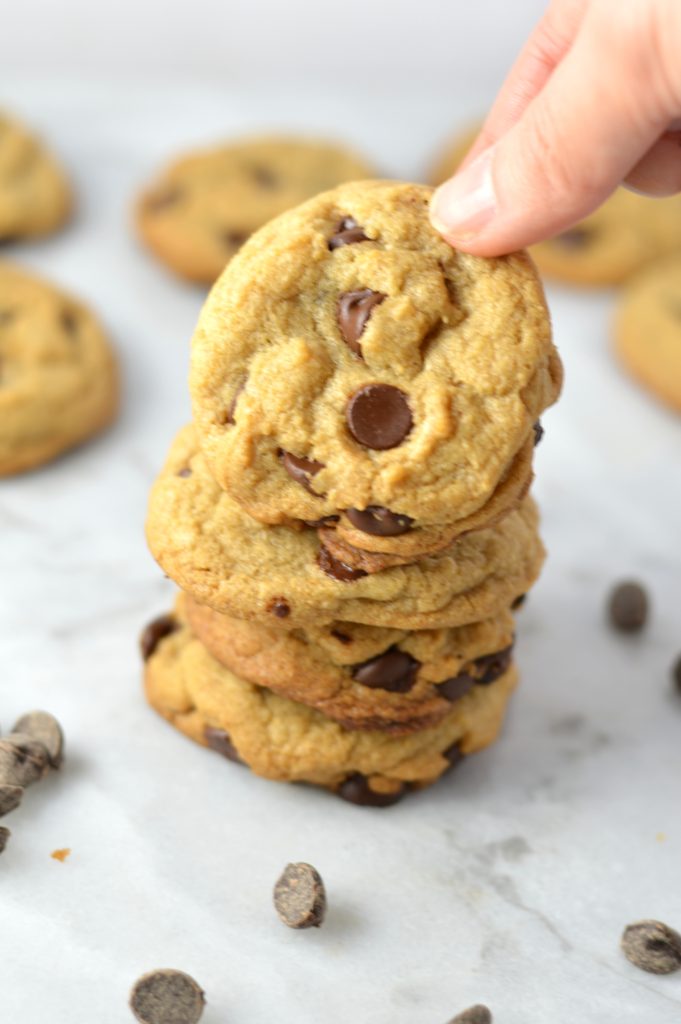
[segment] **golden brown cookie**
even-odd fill
[[[681,412],[681,254],[671,259],[653,264],[629,283],[624,290],[617,310],[614,331],[614,345],[616,354],[630,373],[654,395]]]
[[[179,433],[151,493],[146,532],[150,549],[165,572],[183,589],[215,610],[248,619],[270,620],[287,628],[341,618],[368,624],[413,629],[459,626],[499,614],[537,578],[545,554],[537,532],[537,509],[529,498],[496,527],[463,536],[443,554],[424,558],[421,562],[365,575],[332,560],[313,529],[293,530],[285,526],[267,526],[251,518],[214,480],[198,447],[191,425]]]
[[[179,619],[174,630],[171,624],[155,645],[146,646],[145,684],[148,701],[162,715],[191,738],[249,766],[257,774],[273,780],[307,782],[333,789],[348,801],[379,806],[397,801],[409,787],[419,788],[432,783],[463,756],[477,751],[495,741],[501,727],[507,702],[518,680],[513,666],[489,686],[476,686],[452,706],[448,715],[437,724],[407,736],[392,736],[385,732],[348,730],[311,708],[240,679],[212,657]]]
[[[0,242],[49,234],[61,226],[70,213],[72,205],[71,192],[63,171],[52,156],[37,139],[30,134],[24,126],[0,111]]]
[[[460,534],[492,523],[518,504],[529,485],[535,422],[560,391],[561,366],[553,344],[542,288],[532,264],[523,253],[488,261],[453,250],[432,228],[427,213],[432,191],[425,186],[373,181],[344,185],[282,215],[251,238],[215,285],[202,313],[193,343],[191,381],[194,416],[201,445],[215,478],[252,515],[268,523],[329,521],[344,541],[355,548],[410,556],[437,550]]]
[[[8,264],[0,264],[0,476],[16,473],[44,463],[101,430],[111,421],[117,410],[119,394],[119,379],[115,357],[101,326],[85,306],[46,282]]]
[[[477,685],[489,685],[505,671],[510,663],[514,632],[513,618],[509,610],[495,618],[455,629],[410,631],[367,626],[341,621],[291,630],[225,616],[183,594],[178,605],[181,616],[210,653],[222,664],[243,679],[268,688],[292,700],[314,707],[346,728],[385,730],[395,734],[408,734],[445,717],[453,704]]]
[[[212,283],[233,255],[253,232],[273,217],[315,195],[345,181],[373,176],[374,170],[368,163],[344,147],[329,143],[293,138],[266,137],[243,140],[191,154],[171,164],[146,191],[137,205],[136,222],[141,237],[164,264],[181,276],[194,281]]]

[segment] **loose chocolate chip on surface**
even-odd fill
[[[245,764],[232,743],[228,733],[224,730],[216,727],[206,726],[204,730],[204,737],[208,746],[215,751],[219,753],[228,760],[238,764]]]
[[[309,492],[313,494],[317,494],[311,487],[311,477],[317,474],[320,470],[324,468],[324,464],[315,460],[296,456],[289,452],[280,449],[280,457],[283,467],[291,478],[301,485]]]
[[[492,1015],[489,1009],[480,1003],[461,1012],[450,1021],[449,1024],[492,1024]]]
[[[178,471],[176,475],[182,478],[189,478],[192,474],[192,470],[189,466],[185,466]]]
[[[345,779],[338,789],[338,794],[343,800],[360,806],[383,807],[390,806],[400,801],[406,793],[406,785],[402,785],[400,789],[390,793],[378,792],[371,788],[367,778],[360,773],[354,773]]]
[[[19,806],[23,797],[24,792],[24,788],[20,786],[3,784],[0,787],[0,817],[9,813]]]
[[[513,643],[506,648],[498,652],[476,658],[474,663],[479,672],[475,679],[476,684],[481,685],[489,685],[495,681],[508,670],[512,659]]]
[[[538,421],[533,424],[534,438],[534,445],[535,447],[539,444],[543,437],[545,432],[543,427],[540,421]]]
[[[11,832],[8,828],[0,826],[0,854],[4,851],[11,835]]]
[[[410,529],[414,520],[408,516],[396,513],[382,506],[370,505],[363,510],[353,509],[346,510],[347,517],[353,526],[365,533],[377,536],[398,536],[407,533]]]
[[[47,712],[39,710],[35,710],[26,713],[15,723],[12,732],[26,734],[41,743],[45,748],[48,754],[50,767],[57,770],[63,761],[64,739],[63,732],[59,723],[54,716]]]
[[[0,784],[21,787],[27,787],[43,778],[49,770],[49,755],[42,743],[23,733],[12,733],[0,740]]]
[[[328,240],[328,248],[332,251],[338,248],[346,245],[358,243],[369,240],[362,229],[352,217],[345,217],[339,223],[335,234]]]
[[[681,656],[680,654],[672,667],[672,676],[677,691],[681,694]]]
[[[271,599],[267,606],[267,611],[273,614],[278,618],[286,618],[290,613],[290,606],[287,600],[283,597],[276,597]]]
[[[146,661],[153,655],[160,641],[178,629],[179,625],[175,618],[169,614],[165,614],[151,621],[145,628],[140,638],[140,648],[143,660]]]
[[[326,896],[324,884],[321,877],[314,867],[305,863],[289,863],[277,881],[274,888],[274,905],[280,920],[290,928],[301,929],[321,926],[326,912]]]
[[[456,676],[450,678],[436,685],[436,693],[453,703],[464,696],[474,688],[475,680],[467,673],[462,671]]]
[[[648,615],[648,599],[647,594],[643,587],[636,581],[625,581],[615,586],[610,594],[608,607],[610,622],[615,629],[622,632],[636,632],[642,629],[646,622]]]
[[[658,974],[668,974],[681,969],[681,935],[664,923],[653,920],[643,920],[626,926],[621,939],[621,947],[628,960],[635,966],[647,972]]]
[[[171,969],[160,969],[145,974],[136,981],[131,992],[129,1004],[136,1019],[142,1024],[197,1024],[202,1015],[205,1004],[205,994],[196,981],[184,972]]]
[[[392,692],[405,693],[411,690],[416,680],[416,676],[421,663],[406,652],[400,650],[396,647],[392,647],[383,653],[351,668],[351,674],[354,681],[371,688],[383,689]]]
[[[321,545],[317,559],[319,566],[324,573],[337,581],[346,582],[350,582],[355,581],[367,575],[367,572],[361,569],[355,569],[340,560],[335,558],[324,545]]]
[[[353,394],[346,409],[346,420],[351,434],[360,445],[376,450],[388,450],[402,443],[411,430],[413,423],[411,412],[406,395],[399,389],[390,385],[378,383],[365,386]]]
[[[387,296],[382,293],[373,291],[369,288],[348,292],[340,296],[338,303],[337,318],[340,331],[344,340],[353,353],[362,357],[362,350],[359,341],[372,314],[374,308],[382,303]]]

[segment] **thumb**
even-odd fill
[[[664,131],[673,115],[673,100],[660,94],[659,55],[652,40],[630,24],[616,28],[611,19],[607,25],[584,24],[574,45],[514,126],[435,192],[431,207],[432,224],[454,246],[480,256],[494,256],[521,248],[565,230],[603,202]]]

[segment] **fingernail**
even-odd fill
[[[433,226],[441,233],[452,239],[460,239],[469,238],[479,233],[491,220],[496,210],[496,198],[492,173],[492,169],[495,147],[491,146],[479,156],[467,167],[437,189],[432,199],[430,215]]]

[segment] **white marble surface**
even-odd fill
[[[203,295],[172,280],[139,250],[127,226],[130,195],[162,156],[179,144],[246,127],[286,124],[345,136],[375,155],[394,176],[416,175],[440,134],[475,108],[410,94],[398,125],[380,96],[296,98],[294,118],[290,96],[51,86],[9,82],[4,98],[57,141],[76,177],[81,209],[66,233],[42,245],[18,248],[7,254],[71,287],[100,310],[122,355],[126,398],[120,422],[108,435],[40,472],[0,483],[0,717],[5,728],[27,707],[44,705],[63,720],[69,743],[65,770],[29,792],[21,809],[6,820],[14,834],[0,862],[0,1016],[10,1024],[118,1024],[131,1018],[125,1004],[130,983],[144,970],[163,964],[193,972],[209,995],[204,1024],[264,1024],[273,1020],[317,1024],[440,1024],[477,1000],[492,1006],[497,1024],[573,1023],[672,1024],[681,1018],[681,977],[658,978],[635,971],[617,951],[620,932],[629,920],[655,916],[681,927],[681,700],[670,691],[669,665],[681,649],[681,421],[652,403],[619,373],[607,349],[613,297],[551,289],[550,300],[568,376],[563,401],[545,417],[546,436],[537,454],[537,488],[551,560],[520,618],[519,658],[524,678],[501,742],[432,790],[384,812],[354,808],[313,790],[266,783],[187,742],[147,709],[141,697],[136,635],[147,619],[168,607],[173,590],[146,553],[142,530],[146,493],[173,433],[189,414],[186,387],[188,341]],[[312,933],[290,933],[274,919],[269,890],[286,860],[311,860],[327,881],[331,909],[325,927]],[[643,579],[653,592],[653,620],[640,639],[615,637],[603,624],[604,595],[613,581],[629,574]],[[57,846],[73,849],[65,864],[48,856]]]

